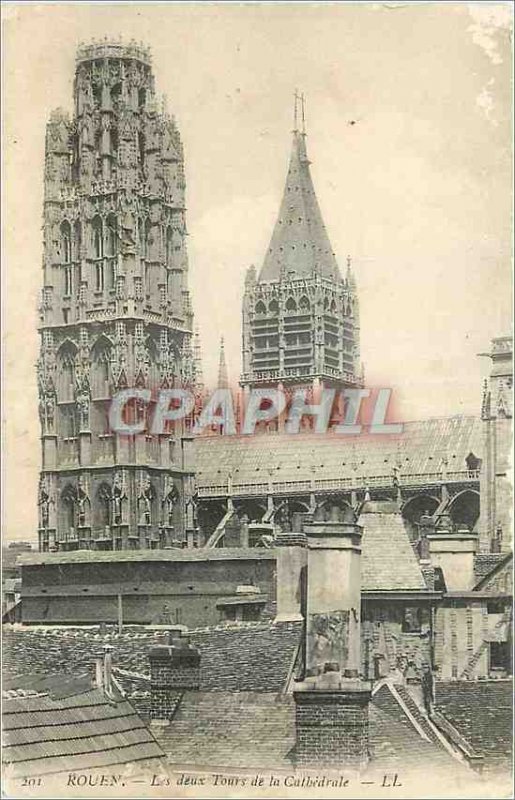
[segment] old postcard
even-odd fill
[[[6,798],[503,798],[512,796],[512,503],[512,234],[513,6],[509,3],[3,3],[3,280],[2,775]]]

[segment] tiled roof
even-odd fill
[[[363,526],[362,549],[362,589],[366,591],[426,590],[427,586],[410,542],[401,513],[366,512],[367,504],[364,505],[364,512],[360,516],[358,522]]]
[[[201,688],[212,690],[282,691],[297,653],[302,627],[301,623],[247,623],[237,625],[188,632],[191,642],[201,651]],[[48,675],[62,669],[73,674],[86,670],[95,656],[101,654],[104,642],[113,645],[113,666],[145,676],[149,674],[148,652],[151,647],[168,639],[167,631],[155,632],[136,627],[126,629],[122,635],[114,634],[102,636],[97,629],[66,628],[47,630],[38,627],[32,628],[5,629],[3,647],[5,676],[18,676],[22,670],[34,671],[38,670]],[[126,690],[141,689],[141,681],[126,679],[122,682]]]
[[[39,675],[16,679],[10,686],[24,684],[25,697],[18,689],[14,698],[12,688],[7,690],[7,698],[3,702],[3,722],[4,734],[3,763],[13,777],[18,774],[25,776],[49,774],[65,771],[93,769],[163,758],[163,751],[130,703],[115,688],[112,699],[108,699],[102,690],[93,687],[88,676],[67,678],[63,675],[43,677]]]
[[[259,281],[275,281],[293,271],[297,277],[307,277],[314,273],[336,280],[340,278],[338,267],[325,227],[312,182],[304,137],[300,132],[294,131],[292,148],[285,188],[279,212],[270,243],[259,277]]]
[[[468,468],[465,460],[471,451],[477,457],[481,457],[482,449],[479,419],[469,415],[405,422],[403,433],[399,435],[381,435],[345,436],[332,433],[321,435],[306,433],[297,435],[277,434],[242,436],[197,437],[194,441],[197,484],[200,488],[227,484],[227,477],[231,473],[233,484],[265,484],[268,480],[277,481],[323,480],[339,478],[348,479],[358,487],[367,477],[382,476],[392,477],[396,468],[401,481],[404,475],[427,475],[429,484],[441,470],[445,458],[448,471],[464,471]]]
[[[487,553],[483,554],[477,554],[474,559],[474,573],[476,584],[482,583],[485,578],[496,569],[499,565],[508,560],[513,555],[509,553]]]
[[[429,765],[444,768],[458,769],[460,765],[441,744],[431,727],[405,689],[402,697],[397,686],[393,692],[389,685],[385,684],[374,693],[370,709],[370,738],[373,755],[377,766],[384,764],[385,768],[397,765],[406,769],[421,767]],[[418,727],[413,725],[413,719]]]
[[[160,743],[168,755],[168,761],[174,764],[195,764],[205,766],[263,768],[291,765],[287,757],[295,742],[295,709],[292,695],[280,696],[272,692],[203,692],[187,691],[184,695],[171,724],[157,734]]]
[[[435,686],[435,695],[436,707],[469,743],[477,753],[484,756],[485,766],[491,768],[508,764],[512,757],[513,693],[513,680],[493,680],[491,681],[453,681],[437,682]]]
[[[295,707],[292,695],[279,695],[269,692],[201,692],[187,691],[184,695],[172,722],[157,734],[170,763],[235,768],[291,768],[295,741]],[[370,705],[369,718],[369,730],[372,758],[371,767],[388,769],[400,766],[411,768],[426,768],[430,764],[444,770],[461,770],[460,764],[449,754],[432,731],[424,739],[386,685],[375,694]],[[416,706],[409,711],[419,725],[424,722],[422,715]]]

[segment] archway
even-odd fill
[[[409,536],[411,541],[416,541],[419,536],[418,524],[422,516],[426,514],[432,515],[438,507],[441,502],[436,497],[425,494],[421,494],[413,497],[406,501],[402,508],[402,516],[405,521]]]
[[[227,512],[227,505],[221,500],[208,501],[202,502],[198,505],[198,523],[205,542],[216,528]]]
[[[60,515],[61,531],[67,536],[70,532],[75,530],[77,526],[77,492],[75,487],[68,483],[63,489],[61,493]]]
[[[267,509],[266,502],[259,502],[257,499],[250,499],[238,500],[235,503],[235,509],[240,519],[245,515],[248,517],[248,521],[252,523],[261,521]]]
[[[478,492],[470,489],[466,489],[456,495],[452,500],[449,506],[449,513],[453,522],[458,527],[466,526],[471,532],[475,527],[479,518],[480,508],[480,497]]]

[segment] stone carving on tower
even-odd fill
[[[150,54],[142,45],[103,41],[78,48],[74,86],[74,112],[71,118],[62,108],[52,112],[47,126],[45,147],[43,288],[40,310],[41,349],[37,367],[43,460],[39,496],[39,537],[41,550],[112,549],[170,546],[184,540],[185,485],[192,484],[174,445],[182,431],[154,438],[145,434],[124,437],[109,429],[108,414],[111,397],[122,388],[139,387],[155,390],[181,383],[195,384],[195,360],[192,353],[192,310],[188,293],[183,148],[174,118],[157,105]],[[164,491],[175,499],[165,527],[153,509],[165,503]],[[144,469],[145,489],[140,481]],[[126,408],[129,415],[139,409]]]
[[[295,95],[295,119],[291,156],[281,205],[268,250],[259,275],[253,266],[247,271],[243,305],[243,367],[241,382],[242,387],[280,386],[288,395],[298,388],[317,391],[322,386],[340,388],[362,386],[362,379],[359,350],[359,306],[356,285],[349,258],[345,279],[341,274],[322,217],[311,178],[304,125],[304,100]],[[297,122],[299,103],[302,113],[301,130]]]

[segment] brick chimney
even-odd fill
[[[303,605],[307,567],[307,536],[303,533],[280,533],[275,536],[274,544],[277,549],[277,575],[276,579],[277,593],[277,611],[275,622],[283,622],[298,621],[303,619]]]
[[[476,533],[472,533],[465,527],[461,527],[456,533],[444,528],[437,528],[436,532],[430,535],[429,543],[431,562],[434,567],[441,567],[447,588],[451,591],[456,590],[468,590],[473,588],[475,582],[474,575],[474,558],[478,550],[478,537]]]
[[[173,715],[184,691],[198,689],[200,685],[200,651],[190,643],[189,637],[185,636],[178,631],[174,631],[170,636],[169,645],[153,647],[149,652],[151,693],[150,714],[152,722],[159,724],[167,724]]]
[[[296,709],[296,740],[295,757],[298,766],[362,766],[368,761],[368,710],[371,686],[360,678],[361,535],[363,529],[356,524],[332,519],[304,524],[304,531],[308,538],[308,563],[305,679],[293,690]]]

